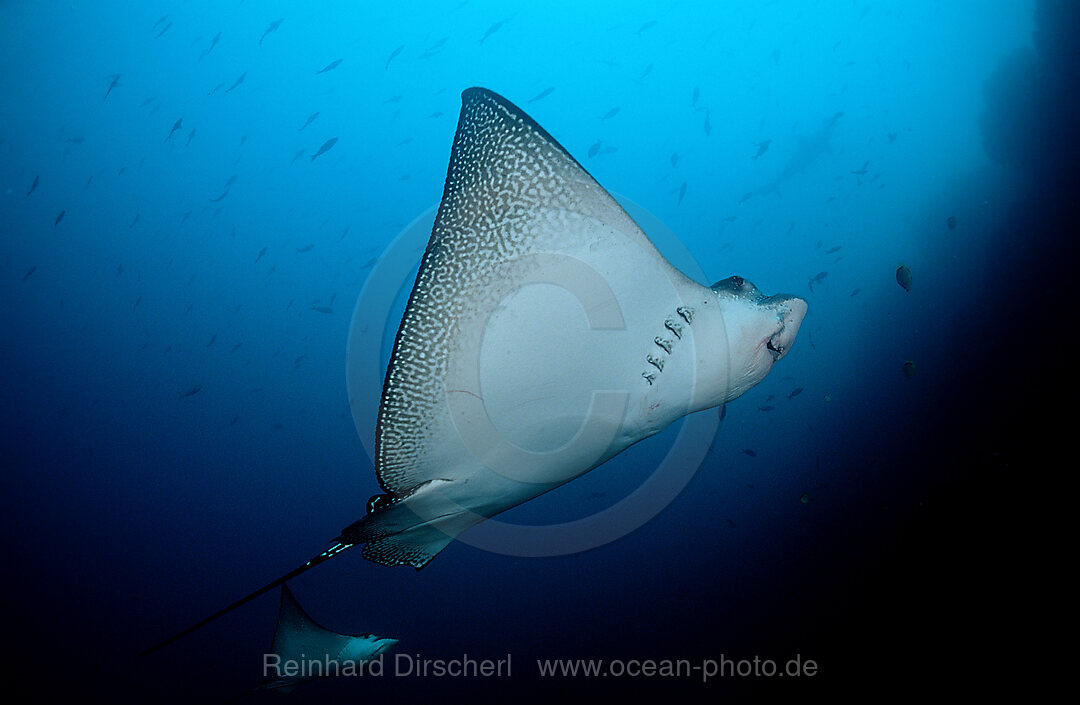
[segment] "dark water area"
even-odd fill
[[[379,485],[350,409],[343,364],[354,306],[402,230],[439,200],[462,89],[481,84],[506,96],[546,128],[604,186],[657,217],[711,282],[740,273],[769,294],[789,290],[811,304],[795,346],[762,383],[728,405],[709,452],[675,500],[637,530],[588,551],[542,558],[502,555],[457,540],[422,570],[374,565],[352,550],[289,583],[310,616],[333,631],[398,638],[385,664],[456,659],[511,659],[507,677],[398,674],[322,680],[300,686],[284,702],[581,701],[628,697],[747,702],[1037,695],[1056,658],[1051,635],[1062,618],[1075,381],[1071,366],[1080,111],[1075,4],[1040,0],[1000,5],[854,2],[813,10],[789,3],[698,11],[680,3],[509,10],[475,1],[403,9],[281,3],[114,3],[106,10],[12,2],[0,9],[8,78],[0,118],[3,235],[0,268],[5,303],[2,507],[10,638],[22,652],[12,671],[43,696],[161,702],[280,700],[256,688],[278,610],[274,591],[148,657],[138,652],[303,563],[359,516]],[[540,525],[590,516],[628,496],[658,468],[679,427],[641,442],[590,474],[499,516],[509,523]],[[538,660],[573,659],[634,667],[679,662],[698,669],[682,675],[541,676]],[[822,149],[797,174],[784,176],[808,141],[842,111]],[[813,675],[763,676],[760,662],[814,664]],[[386,359],[397,319],[362,339]],[[704,670],[726,660],[748,669],[758,659],[757,672],[705,678]],[[413,271],[381,295],[401,311]],[[911,267],[911,291],[896,284],[898,263]],[[679,249],[645,227],[667,256]]]

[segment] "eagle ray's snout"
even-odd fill
[[[808,310],[808,304],[804,299],[797,297],[784,295],[776,303],[777,315],[781,322],[781,328],[770,337],[767,343],[767,347],[773,356],[774,362],[783,358],[788,352],[796,337],[802,322]]]

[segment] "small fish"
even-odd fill
[[[865,161],[860,169],[849,172],[856,175],[864,175],[867,173],[869,161]]]
[[[261,36],[259,40],[259,45],[261,46],[263,41],[267,35],[274,31],[278,29],[283,21],[283,17],[271,22],[271,23]]]
[[[139,106],[140,109],[146,107],[152,103],[157,99],[154,97],[148,97],[142,101]]]
[[[896,279],[898,284],[906,291],[910,291],[912,284],[912,275],[910,269],[901,262],[896,271]]]
[[[677,201],[677,205],[680,206],[686,194],[687,188],[687,181],[683,181],[679,189],[679,193]]]
[[[750,457],[756,457],[757,453],[753,450],[744,448],[740,451]]]
[[[200,60],[212,51],[217,45],[219,41],[221,36],[221,32],[218,32],[211,40],[210,46],[200,54],[199,59]]]
[[[233,353],[237,351],[243,344],[242,342],[238,342],[231,347],[230,352],[231,353]]]
[[[797,396],[803,392],[803,388],[801,387],[797,387],[789,394],[788,399],[791,399]]]
[[[185,144],[185,148],[186,147],[190,144],[194,137],[196,133],[196,129],[192,129],[189,135]]]
[[[300,149],[295,153],[293,157],[290,161],[290,164],[294,163],[299,157],[303,155],[306,150],[304,149]]]
[[[850,297],[854,297],[855,296],[861,292],[861,288],[855,288],[850,295]]]
[[[308,252],[312,250],[315,245],[310,243],[300,248],[296,248],[296,253],[303,253]]]
[[[603,120],[601,121],[610,119],[617,115],[620,110],[620,106],[612,108],[599,119]]]
[[[212,95],[220,89],[225,86],[225,82],[222,82],[218,84],[208,92],[208,95]]]
[[[110,83],[104,96],[103,101],[107,99],[112,90],[119,85],[120,74],[112,74],[107,78],[111,78]]]
[[[201,385],[195,384],[190,388],[186,391],[180,394],[180,398],[190,397],[198,393],[202,389]]]
[[[737,528],[736,524],[732,519],[725,517],[726,520],[733,529]]]
[[[328,64],[323,68],[315,72],[316,75],[328,72],[334,69],[342,63],[343,59],[340,58],[333,61]]]
[[[896,139],[898,135],[898,133],[892,132],[887,134],[888,141],[891,145]]]
[[[229,423],[230,426],[235,425],[238,420],[239,416],[240,415],[236,414]]]
[[[905,378],[911,379],[915,376],[916,368],[915,362],[909,360],[902,363],[902,371]]]
[[[767,403],[771,401],[775,398],[775,394],[769,394],[764,401]]]
[[[28,270],[22,279],[22,281],[26,281],[31,275],[33,275],[37,268],[35,264],[28,269]]]
[[[304,123],[298,130],[298,132],[303,130],[315,120],[319,117],[320,113],[317,111],[309,116]]]
[[[140,215],[139,213],[136,213],[130,225],[129,224],[129,229],[134,227],[137,223],[139,219]]]
[[[312,305],[312,310],[325,314],[330,314],[334,311],[329,307],[321,306],[316,306]]]
[[[158,26],[168,18],[168,14],[161,16],[157,21],[156,21],[152,27],[152,30],[157,28]]]
[[[650,20],[641,25],[637,31],[639,35],[643,32],[659,24],[657,20]]]
[[[726,404],[721,404],[718,410],[718,421],[723,422],[726,417]]]
[[[210,198],[209,201],[215,203],[219,202],[225,198],[229,194],[229,189],[226,187],[221,195],[215,198]]]
[[[526,102],[528,103],[532,103],[540,100],[548,96],[555,90],[554,85],[545,89]]]
[[[800,503],[804,504],[809,504],[812,500],[810,493],[805,493],[800,496]]]
[[[449,38],[448,36],[440,39],[427,48],[421,56],[422,59],[427,59],[440,52]]]
[[[680,157],[677,153],[672,153],[669,159],[672,167],[675,167],[679,161]]]
[[[54,229],[64,217],[66,213],[66,210],[61,210],[57,216],[54,222]]]
[[[234,84],[224,91],[226,93],[230,92],[236,88],[243,83],[246,77],[246,72],[244,72],[235,80]]]
[[[809,279],[808,285],[811,292],[813,292],[813,284],[817,283],[821,283],[828,275],[827,271],[822,271],[813,277]]]
[[[655,64],[650,63],[645,69],[641,75],[637,79],[640,83],[652,70]]]
[[[603,142],[602,140],[597,140],[597,142],[591,146],[588,150],[588,156],[591,158],[596,156],[599,152],[602,146]]]
[[[489,27],[481,38],[480,37],[479,43],[481,44],[488,38],[501,29],[508,20],[501,20],[494,23]]]
[[[25,195],[28,196],[32,194],[39,184],[39,175],[36,175],[33,181],[31,186]]]
[[[757,148],[757,152],[755,154],[752,158],[756,160],[757,159],[764,154],[765,154],[771,144],[771,140],[765,140],[760,142],[754,143]]]
[[[137,310],[142,300],[142,296],[141,295],[137,297],[137,298],[133,305],[133,311]],[[189,305],[189,310],[190,312],[191,308]]]
[[[326,141],[311,158],[312,162],[319,156],[325,153],[334,147],[339,138],[333,137]]]
[[[768,412],[774,410],[775,407],[770,405],[766,405],[759,407],[758,410],[764,412]]]
[[[211,347],[214,343],[216,341],[217,337],[216,333],[212,335],[212,336],[209,340],[209,341],[206,345],[207,348]]]
[[[182,123],[182,118],[179,118],[174,124],[168,135],[164,141],[168,141],[172,136],[175,132],[181,129]]]
[[[957,226],[957,218],[954,216],[949,216],[946,220],[946,224],[949,230],[955,230]]]
[[[832,254],[839,251],[840,250],[842,246],[835,246],[827,250],[825,254],[827,255]]]
[[[700,97],[700,90],[699,86],[695,86],[692,93],[691,107],[696,110],[698,101]]]
[[[384,70],[388,70],[390,64],[392,60],[402,53],[405,47],[404,45],[400,45],[392,51],[388,57],[385,63]]]
[[[155,39],[160,37],[170,29],[173,23],[170,21],[165,26],[155,37]]]
[[[259,252],[254,262],[257,263],[266,253],[268,249],[268,246],[264,246]]]

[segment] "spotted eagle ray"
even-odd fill
[[[511,102],[482,87],[465,90],[441,203],[397,336],[385,376],[376,429],[375,470],[383,493],[369,499],[367,515],[344,529],[329,547],[291,572],[144,652],[153,652],[356,545],[363,545],[363,557],[379,564],[423,567],[465,529],[578,477],[686,415],[730,402],[757,384],[790,349],[808,308],[805,300],[789,295],[766,296],[747,280],[732,276],[706,288],[672,266],[616,201],[551,135]]]

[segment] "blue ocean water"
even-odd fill
[[[989,652],[1017,642],[1026,622],[1013,603],[1030,597],[1027,496],[1052,432],[1061,309],[1029,302],[1064,302],[1076,219],[1068,181],[1076,152],[1071,3],[985,2],[555,2],[538,5],[466,2],[389,4],[214,1],[46,3],[13,0],[0,5],[4,88],[0,107],[4,408],[2,495],[11,635],[28,653],[16,668],[43,692],[136,694],[144,700],[228,699],[258,685],[278,609],[274,592],[143,659],[138,652],[301,564],[362,514],[379,485],[349,408],[344,359],[355,304],[397,236],[440,199],[463,89],[481,85],[507,97],[545,128],[606,188],[646,210],[677,238],[660,249],[688,251],[707,283],[740,274],[766,292],[804,296],[810,311],[792,351],[761,384],[728,406],[710,451],[677,498],[643,527],[593,550],[543,559],[500,555],[456,541],[421,571],[377,566],[350,551],[289,584],[315,620],[336,631],[394,637],[416,659],[512,658],[512,677],[367,677],[309,683],[290,696],[298,701],[565,698],[658,690],[708,696],[856,692],[862,682],[914,691],[937,676],[969,690],[990,682]],[[678,424],[582,478],[499,517],[509,523],[540,524],[585,518],[635,492],[674,444]],[[776,660],[798,657],[818,663],[815,677],[541,677],[537,659]],[[385,362],[396,319],[368,338]],[[404,305],[410,270],[380,296]],[[900,263],[911,269],[910,292],[896,283]]]

